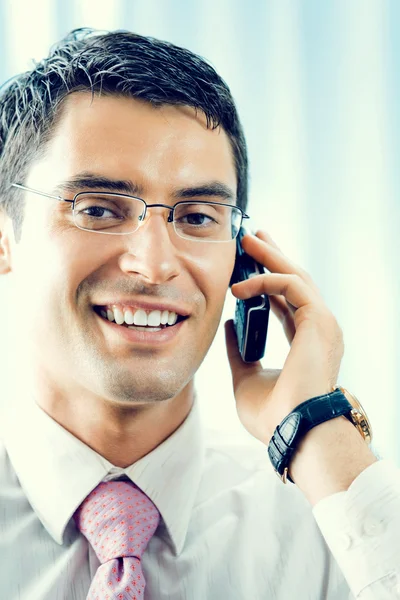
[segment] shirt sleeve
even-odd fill
[[[356,600],[391,600],[400,599],[400,469],[389,459],[379,460],[368,467],[354,480],[347,491],[334,494],[319,501],[313,508],[313,513],[318,525]]]

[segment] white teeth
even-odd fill
[[[161,311],[159,310],[154,310],[149,313],[147,317],[147,325],[150,326],[159,327],[160,325],[161,315]]]
[[[124,315],[123,313],[120,309],[116,308],[115,307],[113,313],[114,311],[115,322],[119,325],[123,324],[124,322]]]
[[[138,310],[134,312],[134,323],[135,325],[146,326],[147,324],[147,315],[145,311],[141,309]]]
[[[134,315],[131,310],[130,311],[129,309],[124,312],[124,319],[126,324],[131,325],[134,323]]]
[[[177,319],[177,314],[174,312],[170,312],[168,318],[168,325],[174,325],[176,323]]]
[[[162,311],[157,309],[147,313],[145,310],[141,309],[134,310],[129,308],[122,310],[116,307],[104,309],[100,309],[100,314],[111,322],[115,321],[119,326],[125,323],[129,326],[135,325],[140,326],[160,327],[160,325],[173,325],[177,322],[178,316],[175,312],[166,310]]]

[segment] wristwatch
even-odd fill
[[[289,463],[301,440],[310,429],[321,423],[340,416],[345,416],[358,430],[368,445],[372,442],[372,428],[366,413],[358,399],[346,389],[340,386],[332,387],[331,393],[315,397],[300,404],[277,426],[268,446],[268,455],[278,477],[286,484],[287,480],[294,483],[288,473]]]

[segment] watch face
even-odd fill
[[[364,409],[359,401],[356,396],[344,388],[340,387],[341,390],[355,410],[352,413],[353,421],[357,428],[363,436],[365,440],[368,444],[372,442],[372,430],[370,422],[366,413]]]

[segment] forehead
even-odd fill
[[[105,96],[92,98],[91,93],[73,93],[65,99],[61,115],[44,155],[33,167],[28,182],[33,185],[43,185],[46,180],[46,189],[54,188],[58,183],[80,172],[87,171],[115,179],[130,179],[141,186],[149,193],[165,192],[167,187],[174,188],[214,181],[221,181],[236,191],[236,174],[231,144],[225,131],[219,127],[213,130],[206,127],[206,119],[203,113],[190,107],[165,105],[156,107],[140,100],[118,96]]]

